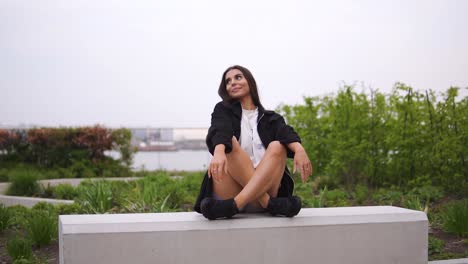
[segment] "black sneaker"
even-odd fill
[[[292,217],[298,214],[301,209],[301,200],[299,197],[295,196],[290,196],[288,197],[284,197],[270,198],[267,208],[267,210],[270,214],[274,216],[279,215],[288,217]]]
[[[230,218],[234,215],[239,212],[238,208],[233,198],[226,200],[219,200],[212,198],[204,198],[201,202],[201,211],[204,217],[210,220],[214,220],[218,218]]]

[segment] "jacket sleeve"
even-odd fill
[[[299,136],[296,132],[291,126],[287,125],[284,119],[281,115],[275,113],[275,114],[272,118],[274,123],[274,127],[276,128],[275,140],[277,140],[286,147],[287,151],[287,155],[290,159],[294,157],[294,153],[289,149],[287,145],[294,142],[298,142],[301,143],[301,140]]]
[[[215,107],[211,119],[211,125],[208,131],[206,139],[206,143],[210,153],[213,155],[216,145],[221,144],[225,144],[225,152],[228,153],[232,151],[232,144],[233,130],[232,126],[231,115],[228,108],[224,106],[222,102],[219,102]]]

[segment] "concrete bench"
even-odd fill
[[[428,223],[425,213],[391,206],[316,208],[304,209],[294,218],[271,217],[265,214],[238,214],[233,219],[210,221],[195,212],[144,214],[68,215],[60,215],[59,220],[59,240],[60,264],[88,263],[158,263],[225,264],[256,263],[300,264],[312,263],[325,264],[333,263],[360,264],[427,264],[428,246]]]

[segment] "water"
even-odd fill
[[[147,170],[156,170],[160,169],[171,170],[181,170],[190,171],[205,170],[211,160],[211,156],[207,150],[181,150],[179,151],[148,152],[138,152],[134,155],[132,167],[137,170],[144,168]],[[115,158],[118,158],[118,153],[113,151],[105,154],[107,154]]]

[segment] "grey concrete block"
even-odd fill
[[[328,264],[334,263],[363,264],[427,264],[428,223],[426,215],[422,212],[388,206],[376,207],[352,207],[304,209],[295,218],[285,218],[254,214],[241,214],[232,219],[209,221],[195,212],[179,213],[86,215],[60,215],[59,232],[60,262],[65,264],[86,263],[195,263],[231,264],[248,263],[295,264],[313,263]]]

